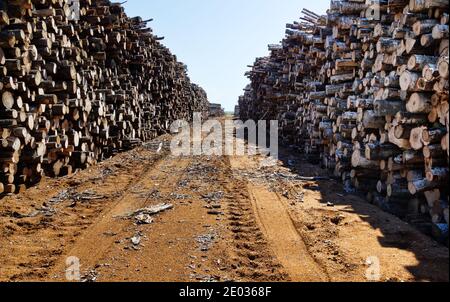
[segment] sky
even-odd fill
[[[249,69],[246,65],[252,65],[256,58],[268,55],[267,45],[278,43],[283,39],[286,24],[299,19],[303,7],[311,10],[318,14],[324,14],[329,6],[329,0],[191,0],[129,0],[124,6],[129,17],[141,16],[145,19],[155,19],[149,24],[155,35],[165,37],[163,44],[169,47],[173,53],[177,55],[179,61],[187,64],[191,81],[198,84],[206,90],[210,103],[220,103],[228,111],[233,111],[239,96],[243,94],[243,90],[249,82],[244,73]]]

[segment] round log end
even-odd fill
[[[417,193],[417,190],[413,182],[410,182],[408,185],[408,189],[411,194],[414,195]]]
[[[358,167],[360,162],[361,156],[360,150],[355,150],[352,155],[352,159],[351,160],[352,166],[356,168],[357,167]]]
[[[424,132],[422,127],[418,127],[420,128],[416,128],[411,131],[410,141],[411,147],[415,150],[419,150],[423,148],[423,141],[422,137],[423,133]]]

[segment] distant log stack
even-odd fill
[[[322,164],[343,181],[349,191],[356,189],[367,194],[368,199],[382,208],[434,233],[439,238],[448,241],[449,199],[448,187],[449,133],[449,88],[449,28],[448,1],[432,0],[387,0],[374,7],[361,0],[333,1],[325,17],[305,9],[301,21],[287,25],[286,36],[281,45],[270,45],[271,56],[257,59],[247,74],[251,81],[239,101],[241,119],[279,119],[281,126],[280,135],[284,143],[297,146],[311,161]]]
[[[215,104],[211,103],[209,106],[209,116],[211,117],[215,117],[217,118],[225,116],[225,112],[221,104]]]
[[[168,131],[171,122],[178,119],[192,120],[193,112],[208,113],[207,94],[199,86],[191,84],[184,65],[162,45],[147,24],[150,20],[144,20],[140,17],[128,18],[120,4],[104,0],[80,0],[80,20],[73,20],[74,15],[66,0],[9,0],[0,10],[0,139],[0,193],[14,193],[38,182],[43,175],[56,176],[67,175],[80,168],[85,168],[119,151],[128,149]]]

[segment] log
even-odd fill
[[[400,149],[396,146],[391,144],[378,144],[370,143],[366,145],[365,153],[365,157],[369,160],[377,161],[382,160],[386,160],[401,153]]]
[[[414,92],[418,90],[417,87],[417,83],[420,77],[420,74],[414,72],[406,71],[401,74],[400,79],[400,86],[403,91]]]
[[[448,79],[449,77],[449,63],[448,56],[444,56],[443,58],[442,56],[438,62],[438,67],[439,75],[444,79]]]
[[[2,94],[2,104],[4,108],[8,109],[12,109],[15,103],[14,97],[12,93],[8,91],[4,91]]]
[[[364,157],[359,150],[355,150],[355,151],[352,156],[352,166],[356,168],[371,169],[378,170],[380,166],[380,162],[378,161],[373,160],[369,160]]]
[[[417,55],[412,55],[408,61],[407,66],[408,66],[408,70],[413,71],[422,71],[428,63],[429,64],[436,64],[438,60],[438,58],[433,56],[420,55],[416,54]]]
[[[429,114],[432,110],[431,100],[431,96],[429,94],[419,93],[413,93],[409,99],[409,100],[406,105],[406,108],[408,112],[413,113],[420,113]]]
[[[432,30],[432,35],[433,39],[438,40],[444,39],[448,39],[449,37],[449,25],[445,24],[438,24],[434,26]]]
[[[441,183],[438,181],[428,181],[425,177],[424,179],[420,179],[409,183],[408,187],[409,191],[412,195],[415,195],[419,193],[423,193],[423,192],[432,190],[440,187]]]
[[[437,167],[429,170],[426,174],[426,179],[430,182],[437,181],[444,182],[448,180],[449,170],[447,167]]]

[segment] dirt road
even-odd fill
[[[264,168],[260,166],[263,157],[174,157],[169,154],[166,137],[133,151],[121,154],[93,168],[62,179],[47,179],[38,186],[16,196],[8,196],[0,200],[0,281],[67,281],[79,263],[81,281],[360,281],[448,281],[449,252],[447,248],[439,245],[407,224],[352,195],[346,195],[339,184],[333,181],[308,182],[297,179],[295,175],[312,176],[325,175],[323,171],[304,162],[301,157],[286,155],[277,166]],[[138,210],[150,208],[169,204],[172,208],[148,217],[137,214]]]

